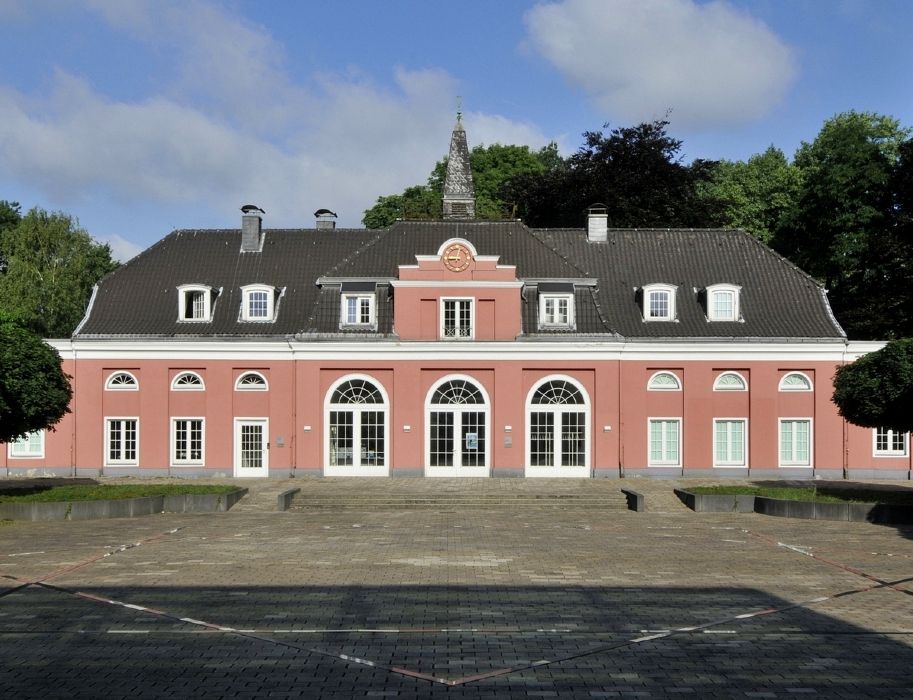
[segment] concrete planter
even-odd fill
[[[698,494],[675,488],[675,493],[685,505],[696,512],[754,512],[754,505],[755,497],[751,495],[732,495]]]
[[[0,519],[39,521],[60,520],[83,520],[113,518],[136,517],[164,512],[175,512],[182,513],[223,512],[228,510],[242,497],[247,493],[247,489],[243,488],[224,494],[192,494],[89,501],[40,502],[26,503],[17,502],[9,503],[0,503]]]

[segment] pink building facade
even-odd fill
[[[262,229],[262,211],[245,206],[240,230],[176,231],[98,283],[83,322],[70,340],[53,341],[75,388],[72,410],[52,431],[38,432],[0,450],[0,468],[8,475],[334,476],[603,477],[911,478],[910,436],[848,425],[831,402],[835,369],[882,345],[848,341],[831,313],[823,290],[812,279],[741,231],[609,229],[604,210],[592,209],[582,229],[530,229],[518,221],[475,221],[465,134],[458,123],[449,160],[460,165],[446,183],[444,221],[400,221],[384,230],[343,230],[328,225],[325,209],[315,229]]]

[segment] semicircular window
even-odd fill
[[[677,376],[670,372],[658,372],[651,377],[648,383],[648,390],[669,391],[677,391],[681,389],[681,384]]]
[[[372,383],[365,380],[358,379],[354,379],[343,383],[335,390],[331,398],[331,403],[336,404],[380,404],[384,403],[383,396],[377,387]]]
[[[266,391],[268,387],[266,379],[261,374],[254,372],[248,372],[240,376],[237,381],[235,386],[236,390],[243,391]]]
[[[128,372],[115,372],[109,376],[104,387],[109,390],[135,391],[138,390],[138,383],[135,377]]]
[[[202,391],[205,387],[202,378],[197,374],[193,372],[184,372],[175,376],[172,382],[172,390],[197,391]]]
[[[805,374],[796,372],[785,375],[781,380],[778,388],[782,391],[812,391],[812,386],[811,381]]]
[[[465,380],[451,380],[441,385],[434,393],[431,400],[431,404],[484,404],[485,400],[479,388],[473,384]]]
[[[536,404],[583,404],[584,400],[580,390],[573,385],[566,381],[560,380],[553,380],[544,383],[538,388],[531,399],[531,403]]]
[[[713,389],[716,391],[744,391],[748,388],[744,379],[741,375],[731,372],[720,374],[714,383]]]

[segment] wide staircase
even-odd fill
[[[302,490],[294,496],[289,510],[300,512],[322,509],[371,511],[382,510],[433,509],[442,510],[550,508],[619,511],[627,510],[626,499],[618,484],[612,480],[574,479],[468,478],[329,478],[305,479],[294,484]]]

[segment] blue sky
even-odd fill
[[[907,0],[587,0],[430,2],[426,0],[351,0],[347,2],[258,0],[0,0],[0,198],[71,213],[99,240],[110,242],[118,257],[126,259],[175,228],[237,227],[240,205],[252,201],[266,210],[266,227],[311,227],[315,210],[324,206],[340,213],[340,225],[355,226],[376,198],[424,181],[436,161],[445,154],[459,94],[470,144],[501,142],[541,146],[554,139],[567,154],[579,147],[583,131],[670,116],[670,133],[684,142],[684,158],[744,159],[774,143],[791,156],[802,140],[812,140],[827,117],[851,109],[885,113],[913,127],[913,4]]]

